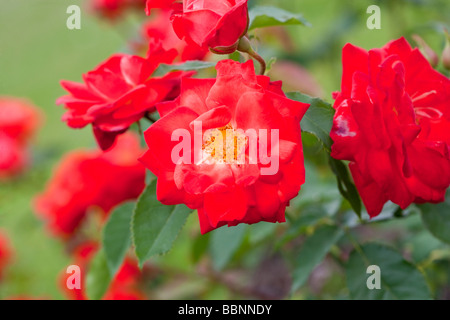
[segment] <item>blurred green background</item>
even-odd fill
[[[127,41],[135,37],[140,23],[144,18],[144,12],[128,14],[122,21],[112,24],[97,17],[88,9],[87,1],[71,0],[0,0],[0,94],[28,98],[45,113],[45,122],[33,144],[33,165],[24,175],[8,184],[0,184],[0,227],[10,238],[15,252],[13,264],[7,269],[5,279],[0,285],[0,298],[23,296],[59,299],[64,298],[57,286],[57,277],[71,263],[62,244],[47,233],[44,224],[32,213],[31,200],[44,186],[62,155],[71,150],[82,147],[96,147],[90,128],[79,130],[70,129],[60,120],[64,108],[55,105],[56,98],[64,94],[59,84],[60,79],[80,81],[82,74],[92,69],[111,54],[120,51],[129,51]],[[345,43],[349,42],[367,49],[383,46],[386,42],[404,35],[410,40],[413,33],[420,34],[439,55],[444,47],[443,27],[450,22],[450,2],[446,0],[335,1],[325,0],[251,0],[249,4],[265,4],[278,6],[302,14],[313,27],[291,26],[286,28],[291,36],[287,43],[294,47],[289,53],[276,36],[257,33],[257,37],[268,37],[267,43],[261,44],[259,50],[265,58],[276,57],[280,60],[289,60],[300,64],[310,73],[321,88],[325,100],[332,103],[331,92],[339,89],[341,69],[340,50]],[[153,264],[164,273],[149,285],[154,298],[238,298],[253,297],[252,293],[238,293],[227,281],[202,272],[201,265],[195,257],[206,245],[198,237],[197,217],[192,215],[170,254],[153,259]],[[407,218],[361,227],[362,238],[375,238],[395,245],[426,266],[432,252],[437,262],[431,267],[440,270],[435,281],[438,298],[450,298],[449,266],[448,248],[433,238],[422,226],[418,214],[413,213]],[[291,227],[287,224],[281,226],[253,225],[244,243],[233,257],[229,278],[236,279],[243,275],[249,278],[267,270],[262,267],[290,270],[285,261],[276,254],[265,260],[266,252],[274,252],[273,245],[279,233]],[[299,197],[299,207],[303,198],[321,200],[324,194],[332,195],[337,193],[334,177],[327,168],[315,142],[309,137],[305,137],[305,147],[308,151],[308,179]],[[341,269],[332,262],[320,265],[310,280],[310,284],[295,294],[293,298],[346,298],[345,277]],[[69,30],[66,26],[67,6],[77,4],[82,7],[81,30]],[[367,6],[377,4],[381,9],[381,30],[370,30],[366,28]],[[288,277],[284,279],[276,278],[262,290],[272,287],[272,296],[276,298],[286,297],[283,281],[290,282]],[[300,214],[294,205],[290,212],[293,216]],[[295,253],[295,242],[287,249]]]

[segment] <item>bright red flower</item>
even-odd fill
[[[20,143],[26,143],[35,133],[41,122],[41,115],[37,108],[28,101],[20,98],[12,97],[0,96],[0,132],[15,140]]]
[[[136,260],[127,256],[122,265],[112,281],[111,282],[110,286],[102,299],[105,300],[142,300],[146,299],[146,296],[139,287],[140,282],[142,277],[142,273],[139,268]],[[89,269],[90,263],[98,251],[98,243],[91,241],[87,241],[81,244],[73,251],[73,265],[76,265],[80,267],[81,275],[81,289],[69,289],[67,286],[67,281],[71,274],[64,272],[59,276],[59,284],[63,292],[68,299],[75,300],[87,300],[85,275]]]
[[[178,53],[178,58],[176,59],[182,61],[197,60],[203,60],[208,52],[208,49],[202,48],[195,44],[190,44],[178,38],[173,29],[170,22],[170,19],[172,11],[165,9],[167,10],[159,10],[153,11],[152,17],[142,26],[142,37],[148,41],[160,41],[164,49],[168,50],[171,49],[176,49]]]
[[[151,44],[147,58],[124,54],[118,54],[114,55],[95,69],[83,75],[84,84],[67,81],[62,81],[61,84],[70,94],[57,99],[57,104],[64,104],[68,110],[63,118],[71,128],[82,128],[91,123],[99,146],[104,150],[108,149],[113,143],[117,135],[121,134],[127,130],[131,124],[141,119],[146,113],[153,112],[155,104],[162,101],[173,99],[177,95],[181,77],[190,75],[193,73],[175,72],[169,73],[162,77],[150,77],[161,63],[171,63],[177,55],[176,50],[167,51],[161,48],[160,44],[155,45]]]
[[[29,162],[28,147],[29,141],[35,133],[41,121],[41,115],[36,107],[26,100],[18,98],[4,96],[0,98],[0,179],[4,179],[9,178],[23,171]]]
[[[0,280],[2,279],[5,267],[9,264],[11,263],[12,255],[12,251],[11,246],[9,240],[4,233],[0,233]]]
[[[184,0],[183,5],[179,4],[173,14],[173,28],[180,39],[184,39],[189,43],[194,43],[201,47],[210,48],[212,51],[227,54],[234,52],[237,48],[240,38],[246,34],[249,22],[247,0],[225,0],[221,1],[213,0]]]
[[[184,203],[192,209],[197,208],[202,234],[224,225],[232,226],[242,223],[252,224],[260,221],[277,222],[285,222],[284,212],[291,199],[297,195],[304,180],[304,169],[300,127],[299,122],[309,105],[287,99],[281,89],[281,82],[271,82],[267,76],[256,76],[252,61],[242,64],[228,60],[217,63],[218,79],[182,79],[181,94],[177,100],[157,105],[161,118],[144,133],[149,150],[139,160],[157,176],[157,199],[163,203],[169,205]],[[192,147],[193,153],[184,149],[182,158],[177,159],[180,140],[172,135],[180,132],[189,135],[181,141]],[[219,137],[227,135],[229,130],[232,145],[228,148],[230,156],[221,150],[227,144],[217,145]],[[266,151],[271,161],[262,160],[261,154]],[[252,130],[255,135],[254,139],[244,136]],[[273,172],[268,172],[276,162],[279,166]],[[197,126],[199,122],[202,126],[199,140]],[[271,135],[278,132],[278,139],[274,140]],[[253,151],[259,151],[259,158]]]
[[[42,217],[47,220],[51,231],[56,234],[65,237],[69,236],[74,233],[85,217],[89,209],[95,206],[101,209],[105,217],[113,207],[127,200],[136,199],[142,191],[145,185],[145,168],[136,160],[142,153],[137,135],[127,133],[119,138],[115,146],[107,152],[95,151],[75,151],[65,156],[56,171],[43,194],[37,197],[35,203],[35,210]]]
[[[436,203],[444,200],[445,192],[450,184],[450,161],[449,157],[450,135],[450,80],[433,69],[418,49],[412,49],[405,39],[400,39],[390,42],[384,48],[367,51],[349,44],[343,48],[343,72],[341,92],[335,94],[336,100],[334,106],[336,110],[331,136],[333,140],[332,153],[333,158],[351,161],[350,167],[355,183],[370,216],[377,216],[381,211],[385,202],[390,200],[404,209],[412,203],[432,202]]]
[[[0,180],[5,180],[17,175],[23,171],[26,167],[29,161],[29,156],[26,147],[4,134],[0,130]]]

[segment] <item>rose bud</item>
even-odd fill
[[[439,58],[437,54],[435,52],[425,41],[425,40],[418,35],[417,34],[413,34],[412,36],[413,40],[417,43],[421,52],[427,59],[430,63],[433,68],[435,68],[439,63]]]
[[[174,7],[175,9],[172,17],[173,27],[176,33],[180,39],[184,39],[189,43],[194,43],[201,47],[209,48],[212,52],[220,54],[229,54],[236,51],[239,41],[246,33],[248,28],[249,22],[247,0],[226,0],[222,1],[210,0],[184,0],[183,3],[175,3]]]

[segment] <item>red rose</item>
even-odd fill
[[[217,63],[217,79],[182,79],[180,98],[172,102],[162,103],[156,106],[162,117],[145,132],[145,138],[149,149],[140,159],[157,177],[157,199],[163,203],[169,205],[184,203],[192,209],[197,208],[202,234],[224,225],[232,226],[242,223],[252,224],[260,221],[277,222],[285,222],[284,212],[291,199],[297,195],[304,180],[303,156],[299,122],[309,105],[287,99],[281,89],[281,82],[271,82],[267,76],[256,76],[252,61],[242,64],[228,60]],[[181,142],[192,147],[191,152],[186,149],[179,153],[180,139],[178,133],[188,134]],[[218,140],[229,133],[230,145],[224,142],[221,147]],[[265,151],[270,159],[260,157]],[[245,135],[254,133],[253,138]],[[201,124],[200,132],[197,125]]]
[[[41,121],[41,115],[36,107],[26,100],[13,97],[0,97],[0,179],[4,179],[9,178],[23,171],[29,162],[28,147],[29,141],[35,133]]]
[[[3,273],[6,266],[11,263],[12,253],[12,251],[9,240],[3,233],[0,233],[0,280],[2,279]]]
[[[450,80],[433,69],[418,49],[412,49],[404,38],[388,43],[384,48],[367,51],[349,44],[343,48],[343,72],[341,92],[335,94],[336,100],[334,106],[336,110],[331,136],[333,140],[332,153],[333,158],[351,161],[350,167],[355,183],[370,216],[374,217],[380,213],[385,202],[390,200],[404,209],[412,203],[432,202],[436,203],[444,200],[445,192],[450,184],[450,161],[449,156],[450,134]]]
[[[127,200],[136,199],[142,191],[145,185],[145,168],[136,160],[142,152],[139,146],[139,141],[138,137],[130,133],[122,136],[118,139],[116,145],[110,150],[106,152],[96,151],[75,151],[64,157],[44,192],[36,198],[35,209],[38,214],[48,221],[51,232],[66,237],[74,233],[86,215],[89,209],[95,206],[101,209],[105,216],[115,206]]]
[[[116,136],[126,131],[131,124],[141,119],[146,113],[154,111],[154,104],[175,97],[179,88],[180,78],[193,73],[172,72],[162,77],[149,78],[161,63],[171,63],[177,54],[176,50],[165,51],[158,43],[157,47],[152,45],[147,58],[124,54],[118,54],[114,55],[95,69],[83,75],[84,84],[67,81],[62,81],[61,84],[70,94],[57,99],[57,104],[64,104],[68,110],[63,118],[71,128],[81,128],[92,123],[95,136],[100,147],[104,150],[108,149],[115,140]]]
[[[189,43],[194,43],[201,47],[209,48],[214,52],[225,54],[233,53],[237,48],[240,38],[246,34],[249,22],[248,13],[247,0],[225,0],[221,1],[211,0],[184,0],[182,5],[178,5],[173,15],[173,28],[180,39],[184,39]]]
[[[203,60],[208,52],[208,49],[202,48],[195,44],[190,44],[178,38],[170,24],[171,11],[166,9],[167,10],[157,10],[153,12],[151,19],[146,22],[142,27],[142,37],[148,41],[160,41],[163,47],[167,50],[172,49],[176,49],[178,53],[178,60],[182,61],[197,60]]]

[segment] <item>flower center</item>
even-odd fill
[[[238,164],[243,164],[245,161],[245,150],[247,145],[248,139],[244,132],[241,130],[236,130],[229,124],[223,127],[209,130],[204,133],[202,148],[203,161],[211,161],[215,163]]]

